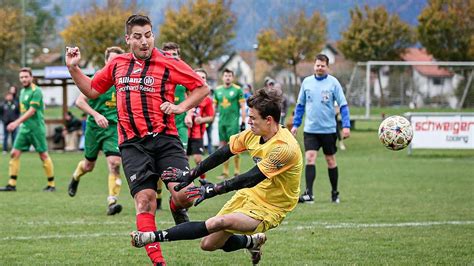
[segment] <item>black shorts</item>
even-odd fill
[[[190,138],[188,141],[187,151],[186,155],[187,154],[188,156],[198,154],[202,155],[204,151],[204,148],[203,139]]]
[[[125,173],[132,197],[138,192],[145,189],[150,189],[157,190],[157,182],[164,170],[169,167],[175,167],[184,170],[189,168],[188,161],[183,151],[183,145],[178,137],[164,134],[159,134],[155,136],[149,135],[139,139],[134,139],[121,144],[119,147],[121,152],[122,162]]]
[[[324,155],[334,155],[337,151],[336,143],[337,139],[337,137],[336,133],[322,134],[318,134],[308,133],[304,132],[304,145],[305,151],[311,150],[315,150],[318,151],[322,146],[323,150]]]

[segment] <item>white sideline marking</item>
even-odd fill
[[[286,228],[286,226],[281,227],[280,230],[303,230],[320,228],[329,229],[345,229],[368,228],[375,228],[398,227],[421,227],[443,225],[467,225],[474,224],[474,221],[429,221],[427,222],[416,222],[394,223],[375,223],[371,224],[355,223],[316,223],[318,222],[310,223],[313,225],[308,225],[302,226],[298,225],[294,226],[295,229]],[[287,225],[291,226],[289,223]],[[275,229],[278,230],[279,228]]]
[[[420,227],[446,225],[469,225],[474,224],[474,221],[430,221],[428,222],[416,222],[394,223],[375,223],[371,224],[349,223],[338,223],[312,222],[304,226],[290,224],[292,223],[285,222],[279,227],[274,230],[276,231],[303,230],[307,230],[320,228],[327,229],[345,229],[368,228],[404,227]],[[16,236],[0,238],[0,241],[23,240],[55,239],[72,238],[86,238],[109,237],[127,237],[127,232],[121,233],[103,233],[81,234],[60,234],[50,235],[28,236]],[[130,222],[92,222],[80,221],[58,222],[50,222],[45,221],[41,222],[28,222],[23,224],[32,225],[41,225],[39,224],[47,225],[52,224],[56,225],[77,224],[130,224]],[[171,222],[164,221],[157,224],[175,224]]]
[[[74,221],[22,221],[16,221],[15,224],[18,225],[32,225],[36,226],[47,225],[126,225],[135,224],[135,221],[129,220],[131,221],[93,221],[78,220]],[[158,221],[157,224],[159,225],[164,224],[168,225],[169,224],[174,224],[174,222],[168,221]]]

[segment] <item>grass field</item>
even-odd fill
[[[318,157],[315,204],[298,205],[279,227],[268,232],[268,239],[260,265],[373,264],[416,265],[423,264],[474,264],[474,151],[443,151],[415,150],[413,155],[409,156],[406,151],[394,152],[385,149],[378,142],[375,130],[353,131],[352,136],[346,143],[348,149],[337,154],[340,176],[341,203],[337,205],[330,203],[330,189],[325,162]],[[106,216],[107,183],[105,161],[101,158],[94,173],[83,177],[76,198],[70,198],[66,192],[71,174],[81,157],[80,153],[53,153],[52,157],[55,164],[58,192],[46,193],[40,191],[47,183],[37,154],[24,154],[21,160],[21,170],[18,182],[18,193],[0,193],[0,265],[22,264],[35,265],[53,264],[104,265],[148,265],[149,261],[143,249],[137,249],[130,246],[128,232],[135,229],[134,205],[125,182],[120,201],[124,206],[123,213],[113,217]],[[250,265],[250,259],[244,251],[229,253],[218,251],[210,253],[199,250],[199,240],[163,243],[163,251],[169,265]],[[214,215],[231,195],[213,198],[190,210],[191,220],[202,220]],[[157,228],[166,228],[174,225],[166,202],[163,209],[157,215]],[[7,183],[8,157],[4,155],[0,161],[0,186]],[[243,169],[251,167],[251,159],[246,154],[243,158]],[[212,182],[221,171],[217,169],[208,175]]]

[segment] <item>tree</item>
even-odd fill
[[[67,46],[77,46],[81,48],[81,56],[87,61],[91,61],[94,65],[99,67],[104,65],[104,59],[103,55],[106,48],[112,46],[120,46],[125,47],[124,32],[126,19],[132,14],[135,7],[133,4],[127,7],[122,4],[120,0],[112,1],[109,0],[107,5],[103,7],[94,4],[89,12],[81,13],[75,13],[69,20],[69,25],[60,33]]]
[[[0,23],[0,66],[1,80],[2,84],[6,84],[6,78],[8,69],[11,64],[15,64],[18,60],[19,56],[19,53],[11,52],[16,48],[21,46],[22,38],[22,27],[20,23],[17,22],[21,20],[21,11],[15,8],[6,6],[8,7],[0,7],[0,16],[2,19],[2,23]]]
[[[474,1],[470,0],[431,0],[418,17],[419,24],[417,29],[419,41],[427,50],[431,54],[438,60],[451,61],[474,61]],[[474,91],[469,92],[469,88],[471,88],[473,71],[463,70],[461,72],[464,78],[458,89],[457,93],[462,95],[459,107],[468,106],[473,106],[474,104],[470,103],[464,101],[469,93],[469,98],[474,97]]]
[[[230,9],[231,1],[225,0],[218,0],[214,1],[206,0],[200,0],[194,1],[190,0],[187,4],[182,5],[179,10],[175,10],[168,8],[165,12],[165,19],[160,28],[159,43],[172,42],[179,43],[181,50],[181,56],[185,61],[200,67],[204,64],[225,54],[230,50],[230,46],[229,41],[235,37],[235,33],[233,29],[237,21],[235,16]]]
[[[326,41],[326,20],[321,16],[319,12],[315,12],[308,18],[304,11],[300,11],[281,17],[278,23],[277,29],[271,28],[264,29],[257,35],[258,45],[258,49],[257,54],[258,58],[264,60],[269,63],[284,68],[290,67],[293,73],[295,78],[297,78],[296,66],[305,59],[313,59],[321,50]],[[293,90],[297,97],[296,79]]]
[[[414,44],[414,35],[410,26],[406,23],[402,22],[396,14],[390,15],[385,8],[381,6],[371,9],[366,5],[363,11],[358,7],[350,11],[351,23],[346,31],[342,33],[342,37],[338,47],[346,57],[354,61],[385,60],[399,60],[405,49]],[[380,73],[379,69],[375,68],[378,78],[381,95],[379,105],[384,106],[384,96],[381,83]]]
[[[427,50],[431,54],[438,60],[451,61],[474,61],[474,1],[470,0],[431,0],[418,17],[419,24],[417,28],[418,36],[420,42]]]

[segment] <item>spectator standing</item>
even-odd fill
[[[14,96],[15,95],[8,91],[5,95],[4,101],[0,110],[2,112],[1,115],[4,128],[3,150],[3,154],[6,154],[8,151],[8,140],[11,136],[11,141],[12,147],[16,136],[17,128],[11,132],[7,131],[7,126],[12,122],[16,120],[20,115],[20,111],[18,103],[15,100]]]

